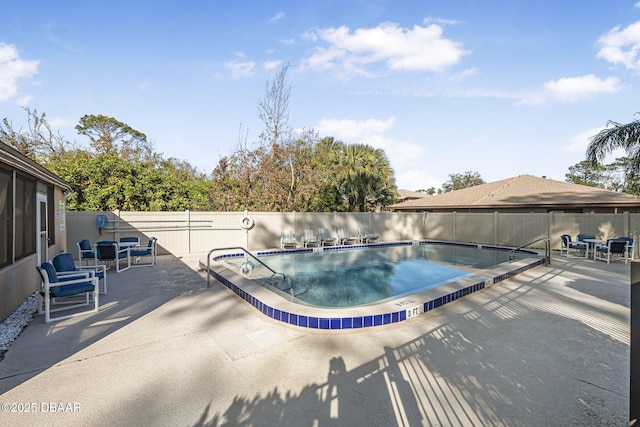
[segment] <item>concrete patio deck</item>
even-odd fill
[[[38,315],[11,346],[0,364],[0,425],[144,426],[394,426],[628,426],[629,400],[629,265],[580,259],[566,259],[554,254],[551,265],[539,267],[400,324],[349,331],[315,331],[270,320],[216,281],[206,289],[206,275],[198,270],[199,255],[160,257],[157,267],[131,269],[121,273],[109,272],[109,295],[101,296],[99,313],[48,324]]]

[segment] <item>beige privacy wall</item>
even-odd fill
[[[592,233],[603,239],[629,235],[637,240],[640,230],[640,214],[621,213],[617,214],[525,213],[411,213],[395,212],[373,213],[299,213],[247,212],[254,224],[253,228],[247,231],[241,228],[241,221],[245,216],[245,212],[66,212],[68,251],[77,255],[76,243],[83,239],[89,239],[92,244],[99,240],[117,240],[123,236],[139,236],[143,245],[151,235],[158,239],[159,253],[178,255],[192,253],[205,253],[214,248],[241,246],[253,251],[278,247],[281,230],[293,229],[299,240],[303,229],[312,229],[316,234],[319,227],[328,228],[335,235],[338,228],[346,227],[355,235],[359,227],[367,226],[370,232],[380,236],[380,241],[430,239],[516,247],[542,237],[550,237],[552,249],[560,248],[560,235],[566,233],[575,238],[578,233]],[[100,234],[95,222],[97,214],[105,214],[108,218],[107,228]],[[544,248],[542,241],[537,247]]]

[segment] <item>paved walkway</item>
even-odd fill
[[[555,254],[550,267],[540,267],[401,324],[351,331],[313,331],[270,320],[215,281],[209,289],[203,272],[197,272],[199,254],[180,259],[165,255],[155,268],[131,269],[121,273],[109,272],[109,294],[101,299],[100,313],[45,325],[42,316],[36,317],[9,349],[0,365],[0,425],[121,426],[343,426],[628,426],[629,362],[629,265],[561,258]]]

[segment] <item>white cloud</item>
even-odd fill
[[[586,151],[592,137],[599,133],[601,131],[605,129],[605,127],[600,127],[587,130],[572,137],[570,144],[562,148],[567,152],[581,152],[586,154]],[[628,156],[624,149],[617,148],[605,156],[602,162],[604,165],[612,162],[618,158]]]
[[[540,105],[545,103],[546,101],[545,97],[540,93],[536,93],[534,94],[528,95],[520,100],[519,99],[518,105]]]
[[[263,64],[265,70],[273,70],[279,68],[282,63],[282,61],[280,60],[272,60],[270,61],[265,61]]]
[[[275,15],[273,16],[268,20],[272,23],[276,23],[280,21],[285,17],[285,13],[280,11]]]
[[[39,63],[37,60],[28,61],[20,59],[18,51],[14,46],[0,42],[0,101],[4,101],[18,96],[18,79],[31,77],[36,74]]]
[[[400,170],[402,171],[395,170],[396,184],[399,189],[414,191],[421,190],[427,190],[432,187],[437,189],[441,187],[442,182],[433,176],[426,174],[424,169],[412,169],[408,170]]]
[[[233,78],[239,78],[248,77],[252,76],[255,68],[255,61],[246,60],[246,56],[242,53],[236,53],[237,59],[225,63],[225,67],[231,71]]]
[[[572,102],[594,94],[605,93],[613,93],[618,92],[621,88],[619,79],[613,77],[609,77],[605,79],[598,78],[592,74],[570,78],[562,78],[556,81],[550,81],[545,84],[545,88],[556,100]]]
[[[588,75],[575,77],[564,77],[557,80],[544,83],[543,91],[531,95],[521,100],[519,103],[529,105],[537,105],[549,102],[562,102],[569,103],[576,102],[595,95],[618,92],[622,89],[619,79],[614,77],[609,77],[605,79],[601,79],[591,74]]]
[[[331,136],[348,144],[355,143],[363,143],[375,148],[383,149],[388,158],[397,178],[397,185],[405,187],[419,181],[422,185],[435,186],[434,180],[424,176],[424,149],[419,145],[405,142],[390,137],[385,134],[394,127],[396,122],[395,117],[391,117],[386,120],[370,119],[360,121],[345,119],[322,119],[314,128],[318,130],[320,136]],[[413,179],[414,174],[421,176],[422,181]]]
[[[600,47],[597,57],[602,58],[611,63],[624,65],[628,69],[634,70],[640,72],[640,60],[637,55],[640,51],[640,20],[624,28],[617,26],[598,39]],[[635,6],[638,7],[638,2]]]
[[[424,24],[428,24],[434,22],[438,24],[445,25],[456,25],[460,23],[460,21],[452,19],[448,19],[432,17],[425,17],[423,21]]]
[[[474,67],[472,68],[466,69],[458,73],[452,74],[449,78],[449,80],[454,81],[460,81],[464,80],[468,77],[477,75],[479,71],[478,72],[478,68]]]
[[[24,95],[26,96],[19,97],[17,101],[17,105],[22,106],[20,107],[25,107],[29,106],[30,103],[33,98],[33,97],[29,95]]]
[[[423,26],[416,25],[410,29],[400,27],[395,23],[385,22],[373,28],[362,28],[352,31],[347,27],[320,29],[305,34],[306,39],[314,43],[322,43],[327,45],[315,47],[311,56],[303,61],[304,67],[317,70],[335,69],[347,74],[371,75],[375,71],[374,66],[382,64],[387,70],[402,71],[421,71],[438,72],[458,63],[467,52],[462,48],[462,44],[444,37],[442,26],[434,24]]]
[[[77,124],[77,120],[67,119],[59,117],[55,117],[52,119],[48,120],[48,124],[50,125],[51,129],[68,128],[72,128]]]
[[[395,122],[395,118],[391,117],[385,121],[377,119],[368,119],[363,121],[359,121],[346,119],[322,119],[315,128],[323,135],[332,136],[345,142],[352,143],[361,142],[362,140],[371,138],[372,136],[382,134],[394,126]]]
[[[587,147],[591,138],[605,128],[601,127],[599,128],[595,128],[584,131],[572,137],[570,144],[564,147],[563,150],[569,152],[586,152]]]

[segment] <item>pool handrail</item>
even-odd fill
[[[550,245],[550,240],[548,237],[544,236],[531,241],[511,250],[509,253],[509,258],[511,259],[517,251],[526,247],[534,243],[541,241],[545,241],[545,265],[550,265],[551,254]]]
[[[240,250],[245,253],[245,256],[249,256],[255,260],[260,264],[273,273],[271,277],[276,275],[280,275],[285,279],[285,274],[277,272],[268,266],[253,254],[243,247],[238,246],[236,247],[214,248],[208,252],[207,261],[207,287],[210,287],[210,276],[211,278],[210,271],[210,262],[211,254],[216,251],[229,250]]]

